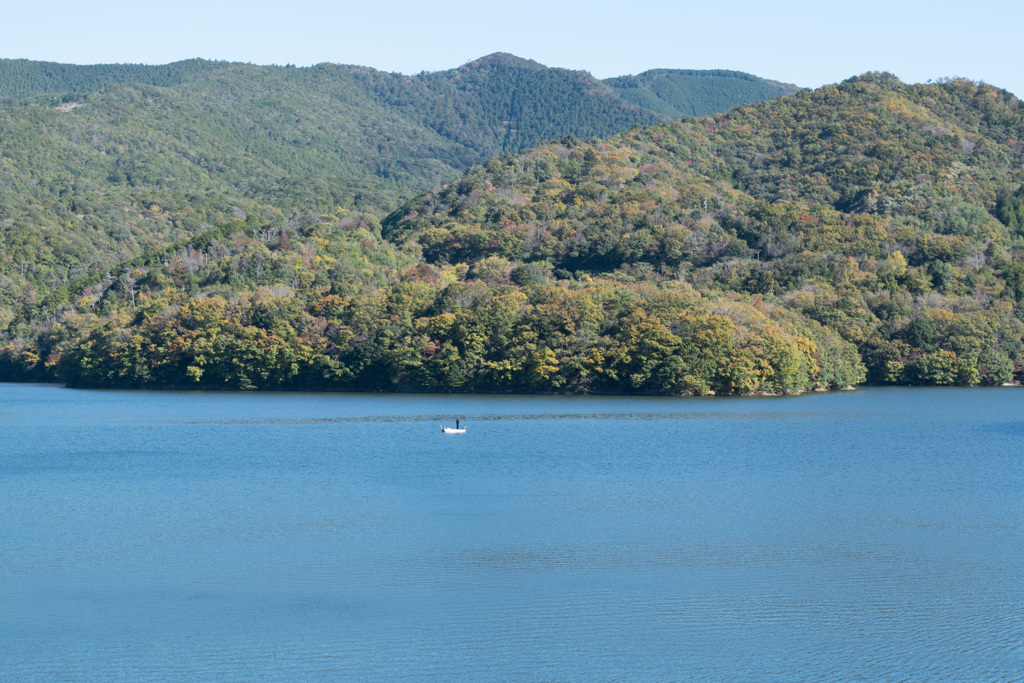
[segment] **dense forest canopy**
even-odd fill
[[[0,99],[11,101],[42,94],[61,94],[71,100],[73,94],[97,92],[108,85],[128,83],[162,86],[177,85],[209,72],[228,66],[227,62],[192,59],[156,66],[137,64],[78,65],[20,59],[0,59]]]
[[[544,139],[566,135],[603,136],[662,119],[661,115],[629,104],[587,73],[552,68],[498,53],[449,71],[406,76],[360,67],[323,64],[308,68],[276,67],[192,60],[161,66],[129,65],[80,66],[0,59],[0,139],[0,278],[0,323],[5,323],[18,303],[155,249],[160,249],[246,214],[256,213],[275,225],[302,211],[330,212],[339,207],[382,216],[414,193],[432,188],[496,154],[519,151]],[[765,94],[751,91],[750,101]]]
[[[6,306],[0,376],[10,379],[53,379],[80,386],[285,387],[454,391],[640,392],[670,394],[789,393],[861,383],[1002,384],[1024,377],[1024,106],[1008,91],[964,80],[912,86],[880,73],[735,108],[727,113],[659,122],[658,110],[623,107],[620,87],[665,97],[692,72],[650,72],[641,85],[602,82],[497,54],[450,72],[403,78],[356,67],[277,68],[272,78],[245,65],[223,65],[178,91],[175,86],[116,86],[80,100],[14,105],[0,111],[0,163],[5,165],[0,197],[4,233],[0,293]],[[625,133],[551,134],[555,115],[533,119],[533,130],[556,140],[542,143],[504,124],[445,128],[459,118],[490,121],[512,110],[525,117],[550,95],[573,119],[631,126]],[[339,82],[376,94],[349,113],[348,144],[337,144],[331,114],[347,102]],[[320,85],[299,103],[291,71]],[[423,105],[426,91],[447,93],[434,110]],[[621,117],[631,111],[655,117],[648,126]],[[499,83],[523,83],[534,71],[545,76],[508,92]],[[457,92],[484,93],[461,110]],[[410,159],[397,153],[410,143],[427,154]],[[354,153],[376,139],[376,156]]]
[[[700,116],[727,111],[737,106],[764,99],[769,99],[796,92],[798,88],[794,86],[766,80],[745,73],[726,70],[702,70],[656,69],[634,76],[624,76],[603,80],[618,96],[636,105],[659,113],[673,119],[689,116]]]

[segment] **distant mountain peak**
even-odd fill
[[[618,96],[634,105],[657,112],[665,117],[677,119],[687,116],[699,116],[726,111],[741,105],[794,93],[801,89],[797,86],[768,80],[743,72],[728,70],[700,70],[659,68],[646,71],[637,75],[614,77],[602,81]]]
[[[509,53],[501,52],[495,52],[467,63],[460,68],[477,68],[487,66],[496,66],[526,68],[537,68],[542,69],[548,67],[533,60],[525,59]]]

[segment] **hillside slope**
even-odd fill
[[[0,376],[10,379],[52,379],[82,386],[288,387],[452,391],[634,392],[663,394],[788,393],[874,381],[927,384],[997,384],[1024,379],[1024,192],[1022,181],[1024,106],[1004,90],[963,80],[909,87],[887,74],[868,74],[834,86],[795,94],[714,116],[636,128],[605,140],[566,137],[516,155],[505,155],[409,202],[382,222],[342,205],[281,221],[253,213],[123,264],[103,277],[70,282],[20,308],[0,353]]]
[[[226,67],[230,63],[197,59],[185,60],[164,65],[116,64],[81,65],[19,59],[0,59],[0,100],[14,101],[38,95],[49,94],[69,95],[96,92],[109,85],[129,83],[158,86],[168,86],[180,84],[205,73]]]
[[[609,273],[618,282],[658,285],[684,281],[704,293],[753,293],[828,327],[856,346],[873,382],[998,383],[1021,377],[1024,324],[1024,234],[1020,222],[1024,207],[1024,106],[1007,91],[963,80],[909,87],[888,74],[869,74],[841,84],[733,110],[728,114],[637,129],[595,144],[570,138],[520,155],[496,159],[441,191],[416,199],[384,221],[384,236],[399,243],[416,243],[429,263],[526,264],[570,282]]]
[[[603,80],[620,98],[638,106],[658,113],[671,119],[677,119],[689,116],[704,116],[719,112],[725,112],[737,106],[790,94],[800,89],[796,86],[767,80],[746,73],[724,70],[702,70],[656,69],[633,76],[622,76]]]
[[[10,319],[17,302],[30,302],[84,276],[153,250],[158,250],[242,216],[278,229],[304,212],[365,211],[381,216],[411,195],[433,187],[496,154],[518,151],[543,139],[565,135],[606,136],[662,117],[618,99],[609,88],[586,73],[553,68],[499,53],[451,70],[408,77],[361,67],[324,64],[304,69],[192,60],[161,66],[127,65],[82,66],[0,59],[0,134],[0,324]]]

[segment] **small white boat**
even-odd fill
[[[442,432],[446,434],[461,434],[466,432],[465,428],[462,428],[460,424],[460,420],[456,419],[456,427],[452,428],[441,425]]]

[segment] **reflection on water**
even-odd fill
[[[0,679],[392,679],[401,677],[476,680],[706,679],[711,680],[1024,680],[1024,430],[1019,419],[1024,393],[1011,390],[871,390],[780,399],[665,399],[661,398],[88,392],[41,386],[0,385]],[[445,438],[436,427],[459,416],[468,424],[466,435]]]

